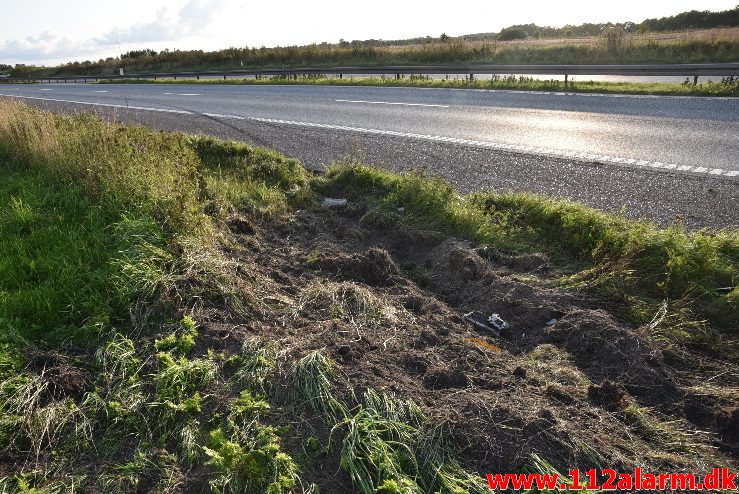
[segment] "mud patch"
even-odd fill
[[[322,253],[315,266],[323,272],[326,276],[346,280],[358,281],[371,286],[389,286],[401,279],[400,270],[386,250],[378,248],[371,248],[365,252],[347,255],[346,253],[338,252]]]
[[[70,397],[76,400],[80,399],[87,390],[86,374],[84,370],[71,364],[68,358],[56,353],[36,351],[31,354],[29,358],[28,368],[45,379],[48,384],[46,391],[45,402],[59,400],[65,397]]]
[[[574,358],[576,363],[592,380],[597,382],[605,378],[620,383],[632,394],[649,404],[667,404],[678,400],[681,396],[664,362],[660,351],[633,331],[620,326],[609,314],[601,310],[574,310],[567,313],[555,324],[542,332],[542,341],[564,347]]]
[[[469,384],[469,379],[464,372],[457,370],[452,370],[444,368],[434,368],[427,371],[423,379],[424,384],[427,388],[436,390],[456,388],[466,388]]]
[[[348,213],[303,211],[288,222],[258,226],[264,248],[240,260],[274,281],[282,301],[275,314],[258,323],[249,322],[254,332],[289,349],[291,358],[320,349],[339,363],[343,378],[359,393],[369,388],[391,392],[420,404],[432,422],[448,425],[450,443],[464,467],[476,472],[521,470],[535,452],[558,468],[610,466],[695,465],[707,461],[704,453],[674,455],[653,439],[635,436],[618,413],[628,401],[661,407],[659,417],[680,416],[682,391],[673,365],[665,361],[658,345],[640,336],[639,329],[617,319],[587,295],[558,288],[549,259],[542,255],[514,256],[456,238],[443,239],[385,225],[380,229],[365,225],[357,236],[357,218]],[[466,323],[461,316],[471,310],[499,314],[511,327],[497,338]],[[310,293],[329,292],[331,296],[311,297]],[[727,414],[725,423],[732,427],[732,414]],[[285,293],[284,286],[294,287],[295,293]],[[712,428],[719,429],[717,417]]]
[[[619,410],[624,409],[628,405],[626,392],[623,387],[619,384],[606,380],[600,385],[589,385],[587,393],[589,398],[592,402],[603,406],[607,409],[614,410]]]

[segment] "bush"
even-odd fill
[[[501,31],[497,36],[497,40],[502,41],[521,40],[527,38],[527,34],[523,29],[519,28],[506,28]]]

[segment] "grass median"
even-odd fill
[[[735,97],[739,96],[739,81],[734,78],[726,78],[721,82],[707,82],[694,85],[691,80],[684,83],[641,83],[623,82],[571,81],[566,84],[558,80],[538,80],[528,77],[495,77],[485,80],[471,80],[463,78],[435,79],[424,76],[411,76],[398,79],[387,77],[337,77],[315,76],[295,77],[279,76],[266,78],[192,79],[174,79],[102,80],[100,84],[191,84],[214,85],[304,85],[329,86],[394,87],[468,89],[538,91],[557,92],[616,94],[681,96],[712,96]]]
[[[485,492],[483,473],[492,468],[550,470],[615,462],[659,466],[664,461],[689,468],[726,462],[732,445],[731,384],[701,382],[706,374],[734,366],[739,312],[739,234],[735,229],[690,232],[677,225],[663,230],[572,203],[523,194],[477,194],[461,197],[444,181],[419,174],[400,175],[360,164],[336,165],[323,174],[309,172],[296,160],[245,144],[105,123],[92,116],[57,116],[16,103],[0,102],[0,355],[0,492],[111,491],[254,493],[321,492]],[[469,332],[459,315],[490,300],[498,300],[516,331],[498,338]],[[690,436],[691,413],[669,418],[670,393],[654,403],[664,390],[689,402],[699,396],[723,406],[698,413],[714,437]],[[531,342],[543,322],[527,323],[529,317],[555,318],[552,334]],[[348,205],[338,211],[321,206],[323,197],[346,197]],[[480,407],[479,397],[506,397],[508,407]],[[647,396],[639,391],[639,376],[661,387]],[[471,367],[446,368],[463,351]],[[473,437],[489,435],[487,450],[476,449]],[[604,376],[618,391],[605,397]],[[604,360],[591,367],[585,355],[601,355]],[[595,428],[609,431],[596,441],[587,416]],[[611,359],[628,353],[628,366]],[[503,443],[516,454],[495,453]],[[568,335],[579,331],[588,336],[572,341]],[[528,379],[511,387],[511,375]],[[603,342],[585,350],[579,342]]]

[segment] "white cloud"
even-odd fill
[[[0,59],[22,60],[54,59],[72,57],[89,51],[91,47],[91,42],[82,42],[54,32],[47,31],[38,36],[30,36],[20,39],[14,40],[10,40],[0,43]]]
[[[100,37],[93,39],[98,45],[115,45],[119,43],[139,43],[173,41],[181,40],[188,37],[202,33],[214,18],[221,8],[219,0],[189,0],[184,6],[175,12],[167,8],[160,9],[157,13],[155,21],[140,23],[124,29],[114,29]]]
[[[201,36],[221,9],[222,2],[218,0],[188,0],[180,9],[163,8],[158,11],[153,21],[136,23],[129,27],[112,29],[103,35],[81,40],[52,31],[47,31],[37,36],[28,36],[24,38],[0,41],[0,62],[5,63],[56,63],[61,60],[73,60],[96,59],[117,54],[119,43],[123,52],[132,49],[144,47],[157,47],[164,43],[174,43]]]

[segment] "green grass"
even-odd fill
[[[203,453],[209,430],[227,430],[228,417],[213,416],[210,389],[217,382],[225,389],[221,358],[209,351],[192,356],[198,336],[197,324],[191,316],[177,316],[206,302],[219,304],[232,295],[243,302],[247,294],[229,293],[227,263],[218,259],[214,244],[216,222],[204,212],[217,193],[207,190],[208,179],[228,173],[245,181],[250,172],[251,180],[239,190],[250,197],[259,197],[248,190],[259,189],[282,199],[295,182],[305,183],[305,170],[294,162],[274,155],[234,145],[209,154],[207,140],[105,124],[92,117],[58,117],[15,104],[0,104],[0,169],[4,178],[0,187],[0,446],[7,453],[37,457],[53,453],[34,469],[0,480],[0,491],[63,490],[71,483],[91,485],[110,492],[128,492],[154,476],[161,491],[169,493],[191,467],[203,467],[208,460]],[[245,488],[228,486],[237,481],[214,483],[214,492],[286,492],[295,480],[292,460],[279,449],[279,433],[253,418],[253,436],[225,438],[226,443],[241,445],[263,471],[264,481],[255,481],[258,470],[250,470]],[[24,369],[29,353],[50,352],[84,372],[90,386],[82,398],[48,399],[54,385],[48,376]],[[108,460],[105,467],[92,477],[85,472],[101,458]],[[216,479],[229,475],[227,466],[220,465]],[[64,481],[58,472],[67,470],[69,478]],[[140,335],[154,335],[146,342]]]
[[[447,79],[434,79],[418,76],[404,77],[400,79],[373,77],[316,77],[311,76],[297,78],[275,77],[256,79],[176,79],[106,80],[99,82],[103,84],[192,84],[215,85],[306,85],[436,88],[539,91],[616,94],[668,95],[685,96],[739,96],[739,81],[726,79],[726,82],[702,82],[693,86],[692,80],[685,83],[667,83],[599,82],[586,80],[587,76],[581,76],[565,85],[564,81],[550,80],[538,80],[528,77],[497,77],[489,80]]]
[[[0,233],[0,316],[5,332],[13,331],[30,338],[68,337],[75,330],[95,331],[96,325],[109,323],[119,318],[137,291],[129,282],[124,272],[134,251],[143,247],[134,240],[144,235],[153,246],[163,243],[154,221],[141,216],[127,215],[96,203],[86,194],[84,187],[75,184],[61,188],[55,186],[54,179],[44,172],[23,170],[6,165],[0,165],[4,178],[0,188]],[[158,273],[149,273],[152,278]]]

